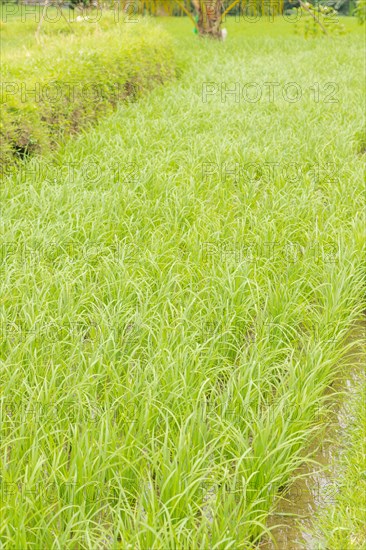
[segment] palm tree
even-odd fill
[[[208,36],[219,39],[222,37],[221,27],[222,17],[223,0],[192,0],[194,6],[198,15],[197,20],[197,27],[198,33],[202,36]]]
[[[143,7],[147,9],[149,13],[156,14],[157,4],[164,9],[165,13],[172,14],[175,6],[179,6],[180,10],[190,18],[200,36],[206,36],[218,39],[222,39],[221,25],[223,17],[241,0],[234,0],[227,10],[223,10],[224,0],[142,0]]]

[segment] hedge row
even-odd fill
[[[11,61],[11,57],[3,62],[0,104],[2,112],[0,124],[1,153],[0,160],[2,168],[10,166],[26,156],[36,153],[43,153],[54,147],[66,137],[79,131],[95,120],[111,111],[119,102],[133,100],[142,93],[151,89],[156,85],[174,77],[176,72],[169,36],[157,27],[141,22],[129,31],[116,29],[89,36],[70,36],[54,40],[41,48],[28,52],[28,56]]]

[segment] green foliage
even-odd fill
[[[366,405],[365,401],[366,389],[366,381],[364,367],[366,357],[364,348],[359,358],[360,365],[362,370],[358,369],[353,373],[352,391],[347,392],[347,399],[342,408],[339,415],[342,420],[342,430],[338,437],[338,449],[331,465],[333,469],[333,476],[331,476],[330,489],[334,496],[332,503],[321,510],[316,521],[316,532],[312,534],[312,538],[319,541],[319,548],[330,548],[334,550],[366,550],[366,440],[365,436],[366,424]],[[361,334],[361,345],[365,347],[365,336]],[[362,326],[364,332],[366,327]]]
[[[325,40],[310,42],[293,35],[289,23],[228,23],[230,40],[223,43],[193,40],[189,18],[174,18],[163,23],[175,31],[174,54],[185,69],[180,80],[154,89],[148,96],[122,106],[90,129],[67,141],[49,158],[31,158],[3,180],[1,191],[0,317],[2,329],[0,345],[1,430],[0,447],[0,545],[6,550],[175,549],[255,550],[266,531],[265,522],[277,492],[283,490],[304,456],[329,384],[337,377],[347,331],[365,304],[361,269],[365,219],[360,211],[364,195],[363,168],[356,135],[363,115],[362,46],[357,35],[333,38],[337,56]],[[304,94],[300,102],[288,103],[277,92],[274,101],[236,102],[231,93],[223,103],[219,93],[202,103],[203,82],[225,83],[232,91],[234,82],[278,82],[277,91],[289,82],[297,82]],[[314,99],[310,88],[316,81],[321,88],[331,79],[339,85],[338,104]],[[23,48],[13,48],[22,56],[25,75],[36,66]],[[212,176],[204,180],[201,169],[206,162],[216,167]],[[237,163],[243,168],[240,179],[231,171]],[[269,162],[274,169],[270,178],[262,165]],[[215,253],[207,257],[205,243],[211,244]],[[231,173],[220,176],[225,162]],[[144,63],[136,49],[136,65]],[[259,255],[252,257],[251,251],[258,244]]]
[[[365,127],[355,133],[355,141],[357,145],[357,150],[360,155],[365,155],[366,153],[366,127]]]
[[[366,0],[357,0],[356,3],[356,7],[354,11],[354,13],[358,19],[361,24],[365,23],[366,17]]]
[[[320,2],[316,2],[319,4],[325,6],[334,8],[337,12],[338,13],[344,15],[342,16],[352,15],[353,7],[354,0],[320,0]]]
[[[0,163],[4,166],[19,158],[35,153],[45,152],[67,136],[75,133],[109,112],[121,101],[133,101],[142,93],[175,76],[175,65],[172,57],[169,37],[158,29],[143,23],[136,28],[125,27],[123,33],[119,28],[109,31],[101,31],[83,36],[70,34],[62,38],[47,38],[43,46],[29,50],[28,57],[5,58],[2,69],[3,78],[1,104],[3,116],[0,125],[0,133],[2,150]]]
[[[304,38],[315,37],[321,35],[336,35],[343,34],[347,31],[345,27],[339,20],[338,12],[332,7],[320,4],[315,6],[306,1],[300,8],[301,18],[299,18],[299,22],[295,24],[295,33],[303,34]]]

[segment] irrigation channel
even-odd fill
[[[366,348],[365,344],[366,328],[366,317],[356,324],[349,337],[349,344],[353,341],[355,345],[348,351],[344,359],[346,366],[343,370],[339,379],[328,391],[335,395],[330,408],[330,414],[323,433],[324,437],[321,442],[315,442],[306,452],[312,455],[313,466],[308,462],[304,463],[294,474],[294,480],[283,498],[278,501],[275,511],[269,518],[268,526],[273,528],[272,533],[274,540],[266,542],[260,546],[264,550],[296,550],[300,549],[313,550],[319,548],[319,542],[316,535],[316,516],[328,506],[334,503],[337,491],[334,481],[337,473],[337,457],[342,451],[343,435],[349,423],[349,403],[361,378],[365,383]]]

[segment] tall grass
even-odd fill
[[[213,549],[254,547],[266,531],[266,518],[315,436],[320,417],[326,413],[325,389],[336,378],[349,327],[364,306],[362,161],[356,136],[362,127],[362,86],[357,75],[363,58],[357,36],[309,43],[291,34],[267,36],[259,23],[256,37],[236,32],[224,45],[192,40],[189,34],[176,40],[176,50],[185,69],[181,80],[154,91],[138,103],[123,106],[95,129],[62,146],[51,162],[34,159],[3,182],[1,240],[3,244],[1,317],[2,465],[1,543],[8,548],[66,548]],[[203,82],[269,82],[298,82],[305,91],[315,82],[335,81],[339,86],[338,105],[306,100],[292,104],[280,97],[273,102],[237,103],[214,96],[202,103]],[[220,174],[223,163],[257,164],[237,178]],[[267,177],[264,163],[279,163],[273,176]],[[290,162],[298,163],[295,176],[288,173]],[[202,176],[208,162],[216,170]]]
[[[169,36],[160,29],[142,23],[131,33],[131,26],[112,25],[108,31],[86,23],[81,24],[84,34],[76,24],[75,31],[60,39],[58,35],[46,37],[41,45],[34,43],[32,48],[22,48],[22,55],[6,47],[2,65],[0,141],[1,140],[0,168],[5,171],[18,160],[34,154],[46,154],[66,138],[88,127],[103,115],[109,114],[118,103],[135,100],[143,93],[175,76],[175,68]]]

